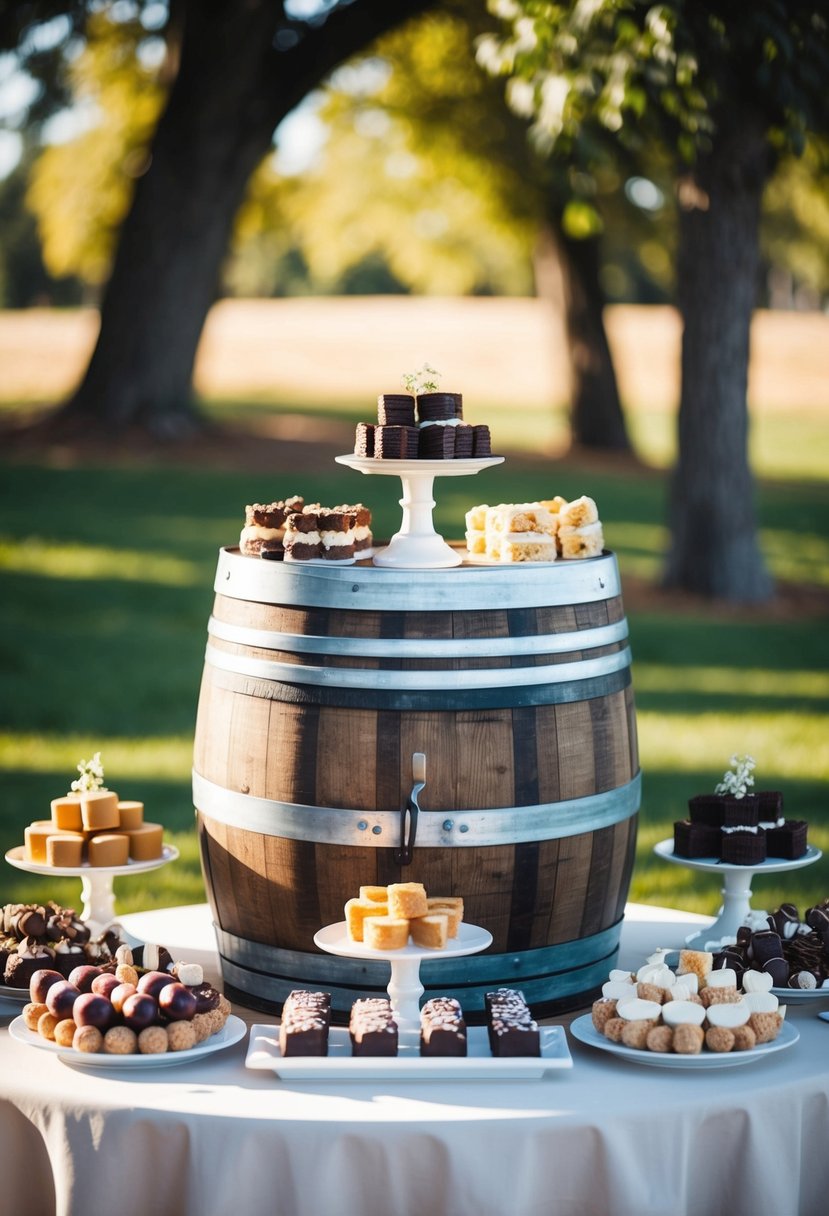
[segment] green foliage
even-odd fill
[[[770,264],[787,269],[796,281],[809,287],[818,295],[825,298],[829,295],[829,139],[814,137],[806,142],[803,156],[797,157],[790,155],[783,158],[767,187],[764,198],[764,218],[761,229],[761,245],[765,258]]]
[[[507,97],[515,110],[533,120],[533,133],[540,146],[566,152],[574,147],[586,125],[595,123],[635,150],[649,124],[674,147],[680,160],[689,163],[709,145],[719,107],[737,106],[763,114],[771,141],[800,153],[807,130],[824,130],[829,119],[829,15],[822,0],[758,0],[749,6],[727,0],[712,5],[683,0],[654,4],[647,0],[572,0],[564,5],[542,0],[488,0],[491,9],[505,25],[504,34],[483,36],[478,45],[478,60],[491,74],[511,76]]]
[[[118,22],[105,10],[89,17],[86,44],[70,68],[75,105],[87,108],[92,115],[89,128],[71,141],[46,147],[33,168],[27,202],[37,216],[45,264],[54,276],[76,274],[91,284],[101,284],[107,276],[120,225],[131,202],[135,181],[149,166],[149,147],[164,97],[156,68],[144,68],[136,52],[147,33],[138,21]]]

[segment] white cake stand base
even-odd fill
[[[457,937],[449,941],[444,949],[431,949],[410,945],[394,951],[384,951],[372,949],[362,943],[352,941],[348,936],[346,922],[338,922],[319,930],[314,938],[314,944],[327,953],[362,960],[382,961],[390,964],[391,976],[387,989],[399,1032],[420,1032],[420,999],[425,991],[420,978],[420,964],[423,959],[439,960],[479,953],[492,943],[492,934],[478,926],[461,923]]]
[[[756,874],[774,873],[796,869],[812,864],[822,856],[822,851],[810,845],[802,857],[795,860],[771,859],[754,866],[731,865],[714,859],[689,859],[673,854],[673,839],[666,839],[654,846],[654,852],[664,860],[703,872],[717,874],[723,879],[722,894],[723,902],[714,924],[686,937],[686,945],[694,949],[707,949],[709,943],[717,943],[726,938],[736,939],[737,931],[744,923],[751,909],[752,881]]]
[[[450,568],[461,564],[463,555],[449,546],[435,530],[433,520],[433,484],[436,477],[470,476],[504,461],[502,457],[448,460],[386,460],[348,455],[334,457],[336,462],[368,475],[398,476],[401,480],[403,495],[399,501],[403,511],[401,526],[387,547],[377,551],[373,560],[373,565],[401,569],[421,569]]]

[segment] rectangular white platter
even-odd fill
[[[563,1028],[558,1026],[541,1026],[541,1057],[493,1058],[490,1053],[486,1027],[468,1028],[468,1055],[464,1057],[420,1057],[417,1034],[402,1035],[396,1057],[352,1057],[348,1029],[332,1028],[329,1035],[328,1055],[324,1057],[300,1056],[283,1058],[280,1053],[278,1026],[257,1024],[251,1027],[246,1062],[247,1068],[270,1070],[283,1079],[359,1081],[374,1079],[390,1081],[419,1081],[425,1079],[537,1079],[552,1071],[572,1068],[573,1064]]]

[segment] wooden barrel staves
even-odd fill
[[[634,856],[640,780],[627,631],[614,555],[553,566],[460,567],[454,570],[412,571],[267,562],[221,550],[196,729],[193,783],[203,866],[227,988],[248,1005],[274,1010],[295,986],[331,989],[335,1011],[345,1013],[356,996],[385,991],[389,966],[321,955],[312,943],[318,927],[343,919],[343,905],[362,885],[421,880],[429,893],[463,895],[466,919],[493,933],[490,951],[467,958],[423,962],[420,975],[428,994],[454,994],[472,1015],[483,1008],[483,993],[498,985],[519,986],[539,1015],[584,1005],[614,966]],[[401,815],[412,787],[412,756],[425,753],[427,770],[411,863],[400,865]]]

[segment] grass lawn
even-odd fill
[[[363,497],[373,509],[376,535],[387,536],[398,526],[400,485],[387,477],[365,480],[323,458],[302,468],[287,441],[273,444],[274,463],[267,473],[198,464],[118,463],[91,457],[58,465],[53,457],[3,465],[0,492],[0,665],[3,695],[0,707],[0,841],[3,851],[22,841],[25,824],[48,816],[50,799],[67,789],[78,760],[100,749],[110,785],[123,797],[143,799],[149,819],[161,821],[182,855],[179,863],[115,883],[119,911],[203,900],[189,783],[193,727],[218,547],[237,541],[245,503],[296,492],[331,503]],[[518,453],[474,481],[438,483],[437,527],[449,537],[463,534],[463,512],[472,502],[526,500],[538,496],[591,494],[598,500],[609,546],[619,554],[631,629],[644,791],[633,899],[714,913],[719,903],[717,879],[658,862],[651,846],[669,834],[692,794],[712,789],[734,751],[755,755],[759,785],[784,790],[787,815],[810,821],[810,840],[825,851],[823,860],[797,872],[754,880],[754,905],[771,907],[787,898],[803,907],[829,896],[829,638],[820,607],[829,573],[829,485],[818,475],[825,448],[818,445],[812,420],[789,419],[785,427],[786,456],[775,466],[776,432],[758,435],[760,473],[777,473],[759,486],[763,544],[770,566],[788,588],[779,602],[763,611],[739,612],[672,601],[656,590],[665,536],[665,477],[658,471],[589,467]],[[5,866],[0,871],[0,902],[52,898],[78,904],[79,883],[34,877]],[[240,417],[244,411],[214,404],[215,414]],[[794,480],[798,449],[807,475]],[[353,405],[344,420],[366,415]],[[308,412],[324,424],[324,408]],[[502,413],[515,424],[515,410]]]

